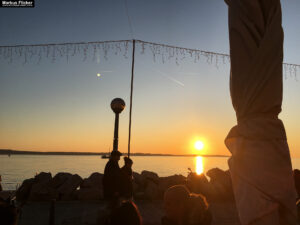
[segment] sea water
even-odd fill
[[[0,155],[0,174],[2,177],[2,185],[4,190],[15,190],[17,186],[21,184],[24,179],[33,178],[38,172],[51,172],[52,176],[59,172],[67,172],[80,175],[83,178],[87,178],[91,173],[96,172],[103,173],[107,159],[102,159],[101,156],[89,156],[67,155],[69,156],[61,155],[12,155],[9,157],[6,155]],[[209,169],[217,167],[223,170],[227,170],[228,166],[227,161],[229,157],[208,157],[176,156],[132,156],[133,163],[133,170],[140,173],[141,171],[146,170],[155,172],[160,176],[168,176],[176,174],[187,176],[189,167],[193,171],[202,172],[206,173]],[[300,157],[292,159],[293,168],[300,168]],[[124,163],[122,157],[119,163],[121,167]]]

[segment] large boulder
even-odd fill
[[[102,183],[103,178],[103,174],[102,174],[95,172],[96,173],[92,173],[89,177],[90,178],[85,178],[82,183],[81,182],[80,188],[92,188],[101,189],[102,191],[103,187],[103,181]]]
[[[199,175],[196,173],[192,172],[188,174],[187,181],[187,186],[191,192],[196,193],[202,194],[206,196],[205,194],[206,194],[209,184],[209,182],[205,175],[203,173]]]
[[[164,192],[170,187],[176,185],[182,184],[186,184],[186,177],[185,177],[182,175],[177,175],[176,173],[176,175],[165,177],[161,177],[159,178],[159,182],[158,186],[159,186],[160,195],[163,196]]]
[[[213,168],[207,172],[207,174],[210,178],[210,191],[209,196],[207,196],[210,200],[217,201],[234,200],[233,193],[231,178],[230,173],[229,171],[224,171],[218,168]]]
[[[158,199],[160,196],[159,188],[157,184],[154,182],[149,180],[147,183],[147,185],[145,189],[144,194],[145,198],[151,200]]]
[[[35,179],[35,183],[45,183],[49,182],[52,178],[52,177],[51,173],[42,172],[38,174],[37,174],[34,179]]]
[[[34,179],[34,183],[31,188],[29,196],[29,200],[32,201],[48,201],[57,197],[57,194],[54,188],[49,187],[49,183],[51,182],[52,178],[52,177],[51,173],[42,172],[38,174],[37,174]]]
[[[142,171],[141,175],[144,179],[149,180],[157,184],[158,184],[159,180],[159,178],[158,174],[153,172],[144,170],[145,171]]]
[[[137,185],[141,187],[145,187],[146,183],[146,178],[145,178],[140,174],[136,172],[133,172],[133,180]]]
[[[83,201],[98,200],[103,199],[103,191],[101,189],[97,188],[85,188],[77,190],[76,189],[75,194],[77,199]]]
[[[73,200],[73,192],[79,187],[83,180],[82,179],[79,175],[75,174],[76,175],[73,175],[68,179],[57,189],[58,193],[58,199],[63,200]]]
[[[27,200],[29,196],[31,188],[35,181],[35,179],[33,178],[28,179],[24,180],[21,186],[17,189],[16,193],[16,197],[17,201],[22,202]]]
[[[145,188],[147,183],[147,179],[140,174],[135,172],[133,172],[133,191],[134,193],[143,192]]]
[[[50,201],[53,199],[57,199],[57,197],[58,195],[56,190],[55,189],[48,186],[47,183],[39,182],[41,183],[37,183],[33,184],[30,192],[29,199],[31,201]]]
[[[61,173],[57,173],[49,183],[49,187],[51,187],[55,189],[59,188],[60,186],[72,176],[72,174],[63,172],[59,172]]]
[[[226,172],[218,168],[213,168],[209,170],[208,170],[206,174],[209,178],[210,176],[210,181],[212,182],[217,181],[224,178],[225,175],[226,177]]]

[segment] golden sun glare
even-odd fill
[[[197,156],[196,159],[196,172],[198,175],[202,174],[204,169],[203,166],[203,158],[201,156]]]
[[[200,150],[202,150],[204,148],[204,144],[203,141],[197,140],[194,145],[195,149]]]

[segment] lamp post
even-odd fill
[[[119,114],[123,111],[125,107],[125,103],[123,99],[119,98],[116,98],[112,100],[111,104],[111,108],[115,114],[115,121],[114,134],[113,147],[113,151],[118,151],[118,137],[119,119]]]

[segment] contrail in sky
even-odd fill
[[[172,81],[182,86],[183,88],[184,86],[185,85],[181,82],[173,78],[165,73],[161,71],[157,70],[157,72],[158,72],[163,76]]]
[[[185,86],[183,83],[177,80],[165,73],[159,70],[154,70],[153,68],[149,68],[154,72],[157,72],[161,75],[177,84],[183,87]],[[111,73],[115,71],[100,71],[99,74],[107,73]]]
[[[154,69],[150,67],[150,68],[153,72],[157,72],[161,75],[170,80],[183,87],[185,86],[183,83],[173,78],[167,74],[159,70],[154,70]],[[145,63],[141,62],[141,65],[142,63],[145,67]]]

